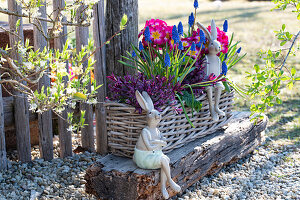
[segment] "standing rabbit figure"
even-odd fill
[[[221,63],[219,58],[217,55],[221,50],[221,45],[219,41],[217,41],[217,29],[214,20],[212,20],[211,23],[211,34],[202,24],[198,23],[197,24],[200,29],[203,30],[209,42],[208,49],[209,53],[205,56],[206,58],[207,63],[206,70],[206,75],[208,76],[213,73],[214,75],[219,76],[221,72]],[[208,99],[211,116],[214,121],[218,121],[219,119],[219,115],[225,116],[225,113],[219,108],[219,104],[222,91],[226,88],[224,86],[221,82],[217,82],[215,86],[216,87],[210,86],[206,87],[206,91]],[[213,105],[213,101],[212,94],[214,90],[215,101]]]
[[[166,155],[162,153],[162,147],[166,145],[165,138],[161,136],[160,132],[157,127],[157,126],[161,119],[160,113],[156,110],[154,108],[153,102],[147,92],[143,91],[141,96],[140,91],[136,91],[136,96],[137,100],[140,105],[147,113],[147,125],[142,131],[137,142],[135,147],[133,159],[137,166],[144,169],[157,169],[161,168],[161,190],[164,198],[168,200],[169,196],[166,187],[167,180],[172,189],[177,192],[181,192],[181,187],[174,182],[171,177],[169,164],[170,160]]]

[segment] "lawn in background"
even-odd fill
[[[230,78],[241,86],[249,82],[244,78],[246,71],[253,72],[252,68],[255,63],[261,64],[262,62],[257,55],[260,49],[266,50],[270,48],[274,50],[279,48],[279,42],[276,40],[274,31],[279,29],[284,22],[287,28],[290,32],[295,33],[299,30],[300,24],[295,15],[289,12],[275,11],[270,11],[275,5],[271,2],[265,2],[231,1],[226,1],[220,4],[213,2],[200,0],[196,20],[197,21],[207,26],[210,25],[210,20],[215,19],[217,26],[222,27],[223,21],[228,18],[229,24],[229,34],[235,32],[235,40],[241,40],[242,52],[246,52],[247,56],[236,66],[229,73]],[[300,132],[300,85],[298,81],[298,86],[294,87],[292,91],[284,89],[281,95],[283,101],[283,105],[277,105],[269,110],[267,114],[270,120],[269,126],[266,133],[274,139],[278,139],[285,138],[291,142],[299,142]],[[143,28],[146,20],[153,18],[158,18],[166,21],[170,25],[177,25],[180,20],[185,26],[185,31],[187,31],[187,23],[189,14],[194,11],[193,4],[193,0],[139,0],[139,29]],[[237,97],[235,101],[235,110],[249,110],[249,99],[244,99]],[[296,67],[298,72],[300,71],[300,58],[290,57],[289,60]]]

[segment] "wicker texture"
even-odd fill
[[[194,111],[194,116],[192,117],[191,109],[187,108],[187,113],[195,128],[192,128],[185,117],[184,113],[180,114],[175,114],[173,109],[170,107],[165,107],[161,113],[162,115],[162,119],[158,127],[162,135],[167,138],[167,145],[163,149],[164,153],[167,153],[188,143],[198,138],[203,137],[215,131],[228,123],[232,117],[232,113],[231,111],[233,102],[234,94],[233,92],[229,93],[226,92],[222,93],[219,106],[221,110],[225,112],[227,116],[220,116],[220,120],[216,122],[212,121],[209,110],[208,101],[205,93],[196,99],[202,102],[202,108],[199,113]],[[135,112],[135,108],[125,104],[113,102],[107,102],[105,103],[107,114],[108,147],[110,152],[116,155],[128,157],[132,157],[135,145],[142,130],[146,125],[146,113],[139,114]],[[175,106],[180,107],[180,104]]]

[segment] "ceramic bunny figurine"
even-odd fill
[[[219,41],[217,41],[217,29],[214,20],[212,20],[211,23],[211,34],[202,24],[198,23],[197,24],[200,29],[204,31],[205,34],[209,41],[209,45],[208,48],[209,52],[206,56],[207,65],[206,68],[206,75],[208,76],[212,73],[214,73],[214,75],[219,76],[221,72],[221,63],[219,58],[217,55],[221,50],[221,45]],[[218,121],[219,119],[219,115],[225,116],[225,113],[219,108],[219,104],[221,93],[225,88],[223,84],[221,82],[217,82],[215,86],[216,87],[210,86],[206,87],[206,90],[208,98],[209,104],[209,108],[211,115],[211,116],[214,121]],[[213,105],[212,93],[214,89],[214,91],[215,101]]]
[[[167,180],[172,189],[177,192],[181,192],[181,187],[174,182],[171,177],[169,164],[170,160],[166,155],[162,153],[162,147],[168,144],[163,140],[166,138],[161,137],[160,131],[158,130],[157,126],[161,119],[160,113],[156,110],[154,108],[153,102],[147,92],[143,91],[141,96],[140,91],[136,91],[136,96],[137,100],[140,105],[147,113],[147,126],[143,129],[135,147],[134,155],[133,159],[137,166],[144,169],[157,169],[161,168],[161,190],[164,198],[168,200],[169,196],[166,187]]]

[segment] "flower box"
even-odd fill
[[[208,108],[208,102],[206,92],[196,99],[202,102],[202,107],[199,113],[195,111],[193,117],[190,108],[186,109],[189,117],[195,128],[191,127],[183,112],[180,114],[176,114],[173,109],[169,106],[162,108],[162,118],[158,128],[163,136],[166,138],[167,145],[163,149],[164,153],[168,153],[174,149],[181,147],[198,138],[200,138],[212,133],[219,129],[230,121],[232,117],[232,109],[234,94],[233,90],[229,93],[224,91],[221,96],[219,108],[227,114],[220,117],[218,121],[213,121]],[[140,114],[136,112],[136,109],[132,106],[125,104],[109,101],[105,103],[107,115],[108,148],[111,154],[127,157],[132,157],[135,145],[142,130],[146,125],[146,117],[145,113]],[[181,107],[178,103],[177,107]]]

